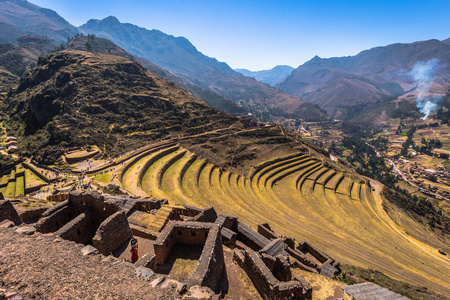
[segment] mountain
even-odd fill
[[[49,9],[39,7],[24,0],[0,0],[0,42],[14,42],[16,38],[24,34],[32,34],[45,36],[58,43],[65,42],[69,36],[73,36],[80,32],[77,28],[70,24],[63,18],[54,11]]]
[[[245,76],[252,77],[261,82],[269,84],[273,86],[277,83],[285,79],[295,68],[285,65],[279,65],[269,70],[256,71],[252,71],[245,69],[236,69],[234,70]]]
[[[156,30],[150,30],[126,23],[120,23],[116,17],[108,17],[102,20],[90,20],[79,28],[84,32],[109,39],[131,53],[147,59],[171,72],[183,80],[186,84],[195,86],[208,91],[216,93],[248,108],[260,117],[268,114],[275,115],[280,114],[292,116],[324,119],[325,115],[320,109],[307,103],[300,98],[288,95],[277,89],[249,77],[244,76],[231,69],[227,64],[206,56],[199,52],[185,37],[175,37]]]
[[[245,114],[246,110],[227,99],[215,93],[210,92],[193,85],[188,85],[171,73],[146,59],[129,53],[109,40],[104,38],[97,37],[94,35],[90,35],[86,36],[77,36],[71,39],[67,46],[68,49],[77,50],[88,51],[88,46],[90,51],[120,56],[139,63],[155,74],[177,85],[211,106],[228,113],[239,114]]]
[[[4,113],[10,116],[11,128],[16,128],[15,135],[22,137],[24,155],[33,155],[39,161],[48,163],[56,160],[61,154],[61,147],[76,145],[96,144],[104,150],[108,155],[168,134],[192,134],[224,127],[228,127],[241,119],[212,108],[175,85],[150,72],[138,63],[118,56],[74,50],[64,50],[40,58],[36,67],[21,78],[20,84],[15,92],[5,100]]]
[[[316,57],[297,68],[283,81],[276,86],[289,94],[300,96],[306,100],[316,104],[325,109],[332,117],[344,119],[351,117],[354,113],[363,111],[376,103],[399,96],[414,100],[418,94],[417,83],[410,74],[411,70],[417,62],[424,62],[437,58],[439,67],[435,69],[435,73],[432,82],[430,93],[444,94],[450,84],[450,45],[449,41],[430,40],[406,44],[394,44],[383,47],[378,47],[363,51],[355,56],[324,59]]]

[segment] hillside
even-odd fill
[[[0,258],[2,262],[0,266],[0,283],[3,289],[16,292],[25,299],[93,299],[97,298],[118,299],[178,299],[179,295],[169,288],[164,290],[152,288],[147,280],[141,278],[137,278],[135,268],[115,258],[105,260],[99,255],[82,256],[79,244],[65,240],[37,233],[31,236],[16,233],[11,229],[0,228]]]
[[[263,113],[272,115],[281,114],[287,116],[303,117],[316,120],[325,118],[324,113],[316,107],[309,104],[298,97],[285,94],[279,90],[252,78],[241,75],[230,68],[227,64],[206,56],[200,52],[185,38],[171,36],[157,30],[149,30],[127,23],[120,23],[116,17],[108,17],[102,20],[90,20],[79,28],[86,33],[109,39],[131,53],[149,60],[173,73],[187,83],[218,94],[244,106],[261,118]]]
[[[57,45],[49,40],[48,38],[30,35],[24,35],[17,38],[16,43],[4,43],[0,44],[0,67],[1,67],[13,74],[20,77],[23,73],[33,67],[36,63],[39,57],[47,54],[54,50]]]
[[[429,95],[436,94],[444,95],[450,83],[450,46],[448,41],[429,40],[407,44],[394,44],[383,47],[377,47],[362,52],[355,56],[324,59],[316,57],[297,68],[283,81],[276,86],[290,94],[300,96],[306,100],[316,104],[323,108],[333,117],[343,119],[351,117],[353,113],[365,110],[372,105],[383,100],[395,98],[400,95],[405,98],[414,100],[418,96],[417,84],[410,72],[417,61],[425,62],[431,59],[439,60],[432,79],[431,89]]]
[[[73,36],[80,32],[77,28],[70,24],[53,10],[39,7],[24,0],[0,0],[0,42],[14,42],[16,38],[24,34],[32,34],[45,36],[58,43],[65,42],[69,36]]]
[[[10,116],[10,127],[16,128],[15,135],[28,137],[22,146],[24,154],[34,154],[37,160],[49,162],[55,159],[61,151],[61,146],[96,144],[109,154],[113,151],[123,151],[131,146],[170,134],[191,134],[229,126],[240,119],[216,110],[196,99],[180,88],[148,71],[142,65],[117,56],[73,50],[54,53],[39,59],[37,66],[24,76],[14,94],[5,101],[6,105],[3,112]]]
[[[291,67],[286,65],[280,65],[268,70],[256,71],[252,71],[245,69],[234,69],[238,72],[245,76],[252,77],[261,82],[269,84],[273,86],[284,79],[295,69]]]
[[[86,36],[78,36],[71,38],[66,49],[88,51],[88,46],[90,51],[120,56],[139,63],[155,74],[173,83],[189,92],[197,98],[203,101],[209,105],[228,113],[238,114],[239,113],[246,113],[245,109],[237,105],[233,102],[215,93],[204,90],[198,87],[199,86],[188,85],[171,73],[148,60],[131,54],[107,39],[92,35]]]

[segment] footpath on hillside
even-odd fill
[[[49,235],[44,235],[39,233],[29,236],[23,234],[15,233],[13,228],[0,228],[0,288],[9,293],[17,293],[17,297],[24,299],[161,299],[176,299],[181,297],[172,290],[164,290],[152,288],[149,281],[137,277],[134,266],[123,261],[101,255],[82,255],[80,249],[84,246]]]

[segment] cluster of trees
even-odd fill
[[[442,143],[439,139],[433,139],[427,140],[424,136],[421,140],[421,144],[423,145],[415,145],[414,148],[417,152],[420,152],[425,153],[429,155],[432,155],[431,151],[435,148],[441,148],[443,144]]]
[[[413,137],[417,127],[413,126],[408,130],[407,135],[407,139],[402,145],[403,148],[402,149],[400,153],[401,156],[407,157],[408,155],[408,150],[410,147],[410,146],[414,147],[415,145],[414,140],[413,142]]]
[[[443,98],[441,106],[438,110],[436,116],[437,119],[441,120],[441,123],[444,124],[448,124],[449,127],[450,125],[450,93],[446,93],[448,94]]]

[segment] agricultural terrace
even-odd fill
[[[399,211],[397,220],[390,219],[382,207],[382,200],[380,196],[381,185],[373,181],[374,192],[367,179],[332,169],[329,163],[324,160],[300,153],[271,158],[253,167],[251,173],[246,175],[223,168],[175,143],[167,143],[149,149],[136,157],[123,167],[119,176],[122,186],[131,194],[142,197],[166,198],[172,203],[180,203],[204,208],[211,205],[220,213],[234,215],[255,228],[256,224],[268,222],[275,231],[294,237],[299,241],[305,239],[341,261],[363,267],[377,269],[396,279],[408,282],[420,286],[426,286],[441,293],[450,294],[450,289],[443,274],[450,274],[450,266],[447,258],[438,253],[437,248],[445,246],[434,235],[424,230],[407,216]],[[424,244],[412,236],[420,236],[430,244]]]
[[[47,185],[47,182],[42,179],[35,173],[30,169],[21,164],[17,164],[10,170],[6,172],[2,175],[0,175],[0,192],[2,192],[5,197],[9,198],[20,197],[33,191],[37,191],[43,186]]]

